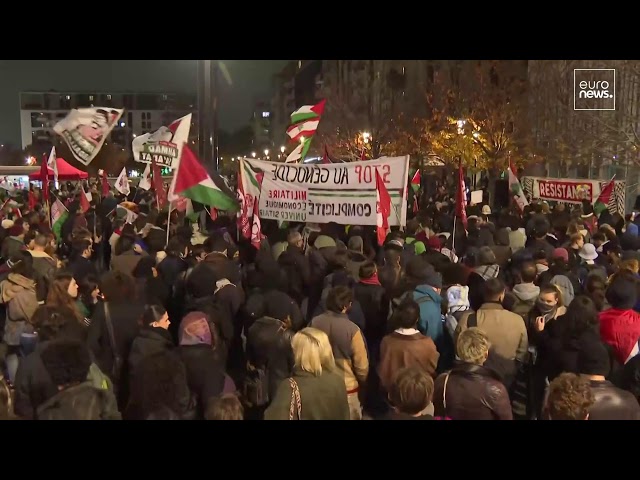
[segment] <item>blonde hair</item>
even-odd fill
[[[477,327],[473,327],[465,330],[459,335],[456,346],[456,352],[458,356],[462,361],[477,365],[481,365],[486,361],[491,344],[485,332]]]
[[[636,274],[638,274],[640,270],[640,262],[636,259],[629,259],[621,262],[620,267],[622,269],[626,269],[631,271]]]
[[[333,370],[335,367],[335,362],[328,336],[323,331],[313,328],[305,328],[294,335],[292,342],[292,347],[294,355],[295,366],[315,376],[320,376],[324,370]]]
[[[553,284],[547,284],[540,289],[539,297],[545,294],[555,294],[557,301],[557,307],[561,307],[564,306],[564,300],[562,291],[557,285]]]

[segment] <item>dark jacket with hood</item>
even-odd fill
[[[146,326],[141,328],[138,334],[132,343],[131,350],[128,358],[130,377],[131,381],[135,381],[135,372],[140,363],[144,358],[162,351],[169,351],[174,348],[174,344],[170,334],[167,330],[159,327]]]
[[[278,263],[281,269],[286,273],[287,279],[287,293],[299,304],[308,296],[311,283],[311,272],[309,260],[304,254],[301,248],[289,244],[287,249],[278,257]]]
[[[255,322],[247,332],[247,341],[246,345],[248,360],[252,368],[262,369],[267,373],[269,398],[274,398],[277,388],[281,382],[292,375],[294,364],[293,351],[291,345],[294,332],[286,328],[283,322],[274,318],[264,316]]]
[[[197,345],[182,345],[178,347],[177,352],[185,366],[187,377],[187,382],[190,390],[197,403],[197,414],[198,418],[204,418],[204,413],[208,400],[222,394],[225,382],[225,370],[222,356],[208,344],[199,344]]]
[[[484,296],[483,291],[484,283],[489,279],[498,277],[500,273],[500,268],[496,263],[491,265],[485,265],[476,267],[467,280],[467,286],[469,286],[469,299],[471,310],[478,310],[484,302]]]
[[[360,279],[359,271],[360,267],[368,261],[367,257],[363,254],[357,251],[349,250],[347,253],[348,257],[346,269],[354,280],[357,281]]]

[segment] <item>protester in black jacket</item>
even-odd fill
[[[186,368],[188,385],[197,403],[197,419],[203,419],[205,410],[209,400],[218,396],[223,392],[225,381],[225,370],[222,356],[219,351],[219,341],[216,337],[216,331],[211,329],[209,319],[204,312],[191,312],[184,317],[180,325],[180,329],[178,353]]]
[[[171,350],[175,347],[168,330],[170,323],[167,312],[162,306],[156,305],[146,305],[142,318],[142,326],[138,334],[132,343],[131,350],[128,358],[131,383],[135,382],[136,370],[142,359],[160,351]]]

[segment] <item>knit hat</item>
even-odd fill
[[[349,239],[348,244],[348,250],[351,251],[363,254],[363,240],[361,236],[354,236]]]
[[[426,248],[425,244],[421,241],[418,241],[413,244],[414,245],[415,253],[416,255],[420,255],[426,252]]]
[[[482,214],[488,216],[489,214],[490,216],[492,212],[490,206],[488,205],[484,205],[481,210]]]
[[[613,308],[623,310],[628,310],[633,308],[637,300],[637,286],[635,282],[627,278],[617,276],[612,280],[607,289],[605,295],[606,299]]]
[[[566,263],[568,263],[569,258],[568,251],[564,248],[556,248],[555,250],[554,248],[552,255],[552,259],[561,259]]]
[[[204,313],[197,310],[186,315],[182,320],[180,324],[179,341],[179,345],[199,345],[203,344],[208,345],[212,345],[212,337],[209,325],[209,317]]]
[[[317,249],[320,249],[328,247],[336,247],[336,243],[334,239],[333,238],[326,235],[319,235],[316,239],[313,246]]]
[[[611,368],[609,354],[605,346],[600,340],[595,339],[590,341],[585,340],[582,344],[577,359],[577,369],[579,374],[608,376]]]

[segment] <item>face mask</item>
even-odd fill
[[[549,305],[543,302],[539,299],[538,299],[536,303],[539,311],[544,314],[547,314],[551,312],[555,309],[557,305]]]

